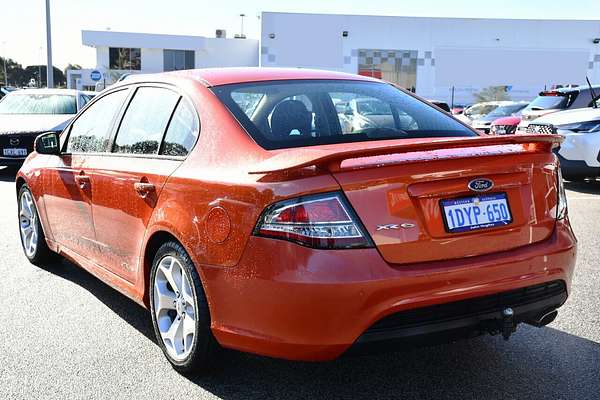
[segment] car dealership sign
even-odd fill
[[[102,78],[102,74],[101,72],[97,70],[93,70],[92,72],[91,70],[90,76],[91,80],[96,81],[100,81]]]

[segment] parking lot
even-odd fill
[[[567,183],[570,217],[579,241],[578,263],[571,296],[554,323],[544,329],[522,326],[509,342],[490,336],[443,346],[413,349],[398,353],[343,358],[329,363],[301,363],[276,360],[228,351],[211,375],[186,378],[173,371],[155,343],[150,318],[146,311],[84,271],[65,261],[40,269],[30,265],[21,251],[17,226],[14,175],[0,170],[0,274],[3,278],[0,293],[0,395],[0,399],[55,398],[200,398],[240,399],[245,398],[473,398],[596,399],[600,396],[600,266],[597,261],[600,257],[600,183]]]

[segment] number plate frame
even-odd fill
[[[27,155],[27,148],[4,148],[3,151],[3,156],[12,157],[26,157]]]
[[[446,199],[441,199],[439,203],[444,225],[445,231],[448,233],[461,233],[493,228],[501,226],[507,226],[513,223],[513,215],[507,195],[505,192],[494,193],[477,195]],[[484,201],[504,199],[506,204],[507,209],[509,216],[509,220],[503,220],[466,226],[458,227],[451,229],[449,226],[447,219],[445,206],[449,206],[456,205],[459,201],[472,200],[474,199],[479,199],[480,201]]]

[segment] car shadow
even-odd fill
[[[100,280],[90,273],[61,257],[58,261],[41,266],[47,272],[76,284],[86,290],[107,306],[126,322],[145,336],[151,341],[155,342],[154,334],[150,315],[146,309]]]
[[[565,188],[568,190],[584,194],[600,194],[600,181],[596,180],[589,180],[584,182],[566,181],[564,183]]]
[[[10,167],[0,167],[0,181],[5,182],[14,182],[16,177],[17,169]]]
[[[550,327],[540,329],[522,324],[508,343],[497,337],[486,336],[444,345],[408,349],[393,353],[359,356],[348,356],[326,363],[291,362],[225,350],[221,351],[218,363],[208,374],[187,376],[188,381],[222,399],[273,398],[299,399],[314,398],[406,398],[434,398],[438,399],[475,398],[526,398],[530,399],[565,398],[594,398],[600,391],[598,368],[600,364],[600,344]],[[110,308],[120,317],[150,340],[155,341],[150,317],[147,311],[85,271],[63,259],[44,268],[53,274],[81,286]]]

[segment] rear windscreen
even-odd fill
[[[534,110],[555,109],[559,109],[566,108],[568,101],[569,97],[566,95],[541,95],[536,98],[528,105],[527,110]]]
[[[386,83],[355,81],[307,80],[291,80],[218,86],[212,89],[219,99],[224,103],[257,143],[266,149],[277,149],[336,143],[342,143],[389,139],[464,136],[478,136],[474,132],[444,113]]]

